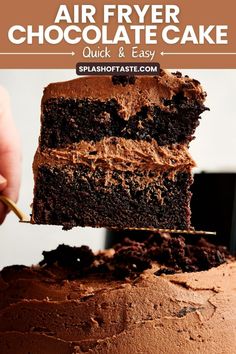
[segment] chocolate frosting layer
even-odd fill
[[[0,317],[0,346],[3,354],[25,354],[25,352],[55,354],[95,353],[112,354],[121,353],[128,354],[132,352],[138,353],[161,354],[204,353],[213,354],[218,353],[233,354],[236,344],[236,290],[235,286],[236,270],[236,262],[230,262],[207,271],[156,276],[159,265],[154,263],[151,269],[147,270],[137,278],[117,281],[101,274],[101,276],[92,275],[82,278],[68,280],[68,273],[65,268],[54,265],[48,268],[42,267],[10,267],[2,270],[0,280]]]
[[[136,170],[145,171],[190,171],[195,164],[190,155],[186,146],[181,144],[177,144],[166,146],[159,146],[153,138],[151,142],[143,141],[137,141],[129,139],[119,138],[111,137],[113,138],[105,138],[97,142],[92,142],[82,141],[79,143],[73,144],[65,148],[57,149],[45,149],[42,151],[38,149],[35,156],[33,168],[35,173],[40,165],[60,166],[72,166],[76,164],[84,164],[92,168],[91,170],[101,167],[105,169],[123,171],[132,171]]]
[[[160,75],[154,77],[148,76],[138,76],[135,81],[135,84],[125,85],[127,86],[113,84],[111,76],[85,77],[78,78],[70,81],[64,82],[52,83],[45,88],[42,103],[43,105],[49,98],[63,98],[86,99],[105,101],[112,99],[116,100],[120,106],[120,114],[124,119],[128,119],[139,111],[141,107],[154,104],[159,106],[166,111],[172,109],[164,104],[164,100],[171,100],[176,94],[180,93],[189,100],[202,105],[205,100],[206,95],[198,81],[187,77],[183,77],[180,73],[172,74],[166,71],[162,70]]]

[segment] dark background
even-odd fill
[[[217,235],[215,238],[216,242],[228,246],[234,254],[236,251],[236,173],[202,173],[194,175],[194,183],[192,187],[192,191],[193,193],[191,205],[192,215],[192,225],[197,229],[216,231]]]
[[[191,202],[192,218],[192,224],[196,230],[217,231],[217,236],[209,236],[212,242],[227,246],[234,255],[236,252],[236,173],[201,173],[194,175],[194,183],[192,187],[192,192],[193,194]],[[127,236],[139,239],[145,237],[147,233],[141,232],[126,231],[124,232],[108,232],[106,242],[106,247],[110,248],[113,244],[118,242]]]

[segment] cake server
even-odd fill
[[[216,235],[216,232],[211,231],[195,230],[194,229],[188,230],[169,229],[149,228],[128,228],[124,230],[131,231],[148,231],[156,233],[166,233],[179,234],[200,235]],[[26,214],[24,214],[14,202],[6,196],[0,195],[0,201],[2,201],[7,207],[11,209],[19,219],[20,222],[34,224]],[[119,228],[113,227],[107,228],[111,230],[115,230],[119,231]]]
[[[18,217],[20,222],[30,222],[30,220],[28,216],[22,212],[16,204],[9,198],[5,196],[1,195],[0,196],[0,201],[2,201],[10,210],[14,212],[17,217]]]
[[[172,229],[167,229],[155,228],[149,227],[151,228],[134,228],[131,227],[123,229],[123,231],[148,231],[156,233],[165,233],[180,234],[184,234],[195,235],[193,234],[200,235],[216,235],[216,232],[212,231],[196,230],[192,229],[188,230]],[[115,227],[109,227],[108,229],[112,231],[120,231],[120,229]]]

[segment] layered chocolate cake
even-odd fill
[[[34,166],[35,184],[32,219],[33,223],[62,225],[67,229],[77,225],[84,226],[115,228],[123,229],[137,227],[190,229],[190,203],[192,178],[191,169],[195,165],[188,152],[188,145],[199,122],[200,114],[206,109],[204,105],[205,95],[198,81],[183,76],[179,73],[171,74],[161,70],[159,75],[152,77],[85,77],[62,83],[51,84],[45,89],[42,101],[41,130],[38,150],[35,157]]]
[[[227,252],[225,248],[211,245],[203,239],[176,237],[155,234],[149,236],[144,243],[125,240],[122,245],[118,245],[112,250],[95,254],[86,246],[77,248],[61,245],[56,250],[44,253],[44,260],[34,267],[14,266],[4,268],[0,274],[0,342],[1,354],[74,354],[78,353],[127,354],[133,353],[152,354],[183,354],[202,353],[213,354],[217,353],[230,354],[235,353],[236,341],[236,289],[235,285],[236,269],[236,262]]]

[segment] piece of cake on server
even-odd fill
[[[42,101],[41,130],[38,149],[35,156],[34,165],[35,184],[32,219],[33,223],[62,225],[67,229],[76,226],[131,228],[161,228],[190,229],[190,205],[193,161],[188,151],[188,146],[199,123],[200,114],[207,109],[204,105],[205,95],[199,82],[186,76],[184,77],[178,72],[173,74],[160,70],[159,76],[151,77],[107,77],[85,77],[66,82],[50,84],[45,90]]]

